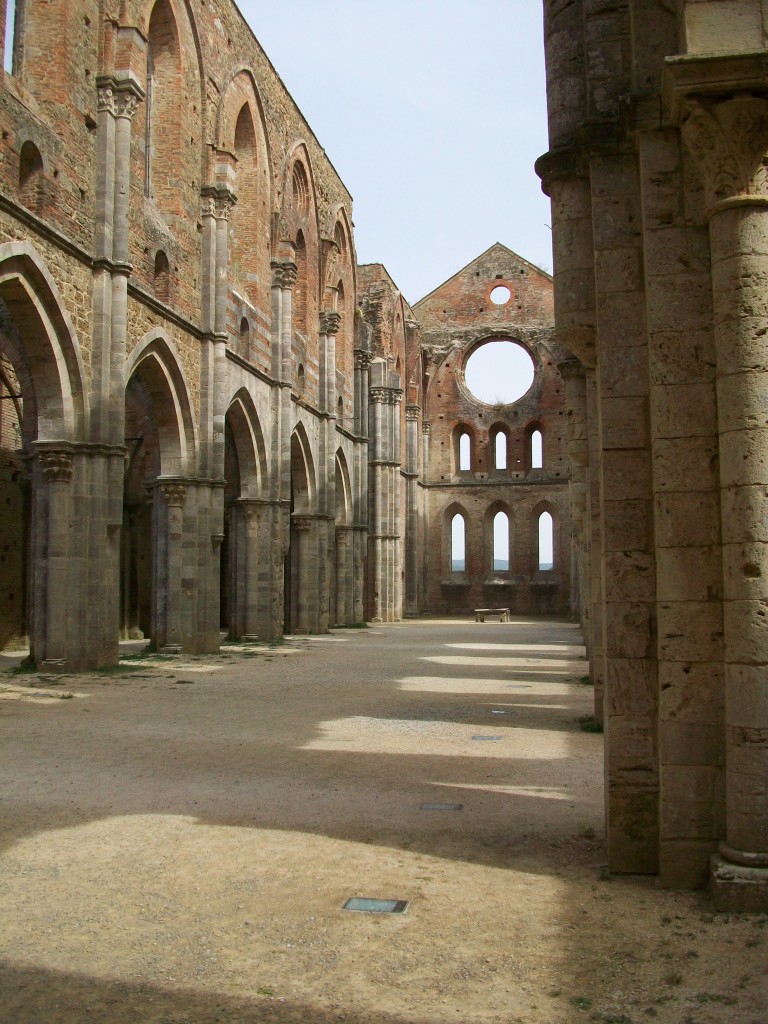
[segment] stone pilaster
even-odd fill
[[[724,614],[723,619],[725,678],[726,837],[712,863],[712,887],[716,907],[729,911],[768,911],[768,688],[765,681],[768,670],[768,510],[768,430],[765,407],[768,384],[764,333],[768,310],[768,102],[763,73],[734,96],[707,89],[706,72],[699,83],[685,82],[688,93],[680,111],[682,138],[700,170],[707,201],[711,255],[714,334],[716,348]]]
[[[158,651],[178,652],[182,650],[184,637],[182,579],[183,573],[183,548],[184,506],[188,488],[184,481],[159,479],[154,489],[153,514],[153,588],[151,633],[154,645]]]
[[[419,511],[419,426],[421,415],[420,406],[410,403],[406,407],[406,464],[405,468],[406,482],[405,572],[405,604],[404,613],[407,618],[418,615],[420,611],[420,570],[419,553],[422,549],[423,541]]]
[[[273,537],[272,558],[274,562],[276,592],[282,617],[284,587],[291,587],[291,581],[284,579],[284,562],[290,542],[291,530],[290,515],[291,479],[291,437],[294,413],[291,399],[292,371],[293,291],[298,271],[295,261],[283,259],[272,261],[272,329],[273,375],[278,383],[273,406],[273,454],[276,460],[271,497],[277,503],[273,524]],[[290,630],[290,623],[286,622],[283,627],[286,632]]]

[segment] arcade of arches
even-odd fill
[[[381,265],[356,263],[350,195],[233,3],[193,5],[174,0],[77,0],[56,4],[30,0],[16,6],[12,67],[3,79],[0,217],[0,646],[29,647],[33,662],[49,672],[114,665],[120,638],[146,638],[159,650],[215,652],[223,637],[260,640],[430,612],[467,613],[477,605],[580,618],[587,645],[598,717],[605,720],[607,826],[612,870],[660,874],[664,885],[696,888],[711,879],[719,907],[768,910],[768,756],[765,316],[768,312],[766,0],[661,4],[627,0],[611,6],[545,1],[551,147],[536,166],[554,208],[555,280],[498,242],[412,307]],[[532,376],[513,399],[476,394],[465,373],[469,358],[500,341],[530,361]],[[1,0],[2,29],[13,8]]]

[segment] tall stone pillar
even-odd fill
[[[313,579],[313,569],[317,570],[312,557],[312,533],[313,517],[306,515],[292,515],[292,523],[295,533],[296,542],[294,555],[297,564],[294,569],[296,580],[296,622],[295,633],[300,634],[309,634],[312,630],[312,623],[316,576]]]
[[[420,610],[419,593],[419,583],[420,575],[418,558],[422,543],[418,511],[419,491],[419,424],[421,409],[417,404],[408,404],[406,408],[406,464],[405,468],[406,486],[405,566],[405,604],[404,613],[406,617],[418,616]]]
[[[34,609],[34,628],[31,638],[33,656],[41,668],[47,671],[61,671],[68,667],[68,633],[71,625],[67,611],[70,607],[69,578],[70,564],[68,546],[70,519],[70,490],[73,472],[73,460],[71,451],[48,449],[39,452],[39,459],[47,485],[47,514],[46,518],[47,552],[45,563],[45,608]],[[42,641],[42,652],[37,646]],[[38,632],[39,625],[44,629]]]
[[[580,623],[583,635],[589,635],[589,576],[588,569],[589,553],[587,511],[587,472],[589,461],[589,446],[587,430],[587,413],[586,380],[584,369],[577,360],[569,360],[557,366],[565,382],[568,417],[568,447],[570,467],[570,497],[572,532],[571,612]]]
[[[336,449],[336,337],[341,324],[341,315],[334,310],[326,310],[320,314],[321,390],[320,401],[323,417],[319,455],[322,468],[322,490],[321,509],[325,509],[325,518],[318,537],[319,576],[318,581],[319,613],[317,627],[320,632],[326,632],[335,619],[336,609],[334,596],[336,568],[335,545],[336,541],[335,528],[337,509],[335,453]]]
[[[153,561],[152,640],[157,651],[180,652],[184,647],[183,601],[182,597],[184,508],[187,492],[187,485],[180,480],[159,479],[154,489],[153,516],[153,542],[155,546],[155,555]]]
[[[290,542],[291,452],[291,434],[293,426],[293,411],[291,397],[292,377],[292,298],[297,276],[297,265],[291,260],[277,260],[272,262],[273,362],[273,374],[278,382],[274,395],[273,418],[273,454],[277,471],[273,473],[273,488],[271,496],[275,503],[273,522],[273,540],[270,553],[275,591],[275,612],[282,622],[284,588],[291,585],[290,580],[284,580],[284,563]],[[288,632],[290,624],[284,623],[283,628]]]
[[[733,95],[722,96],[707,88],[706,69],[697,83],[685,82],[687,96],[681,110],[681,133],[700,170],[709,211],[714,330],[716,348],[724,611],[726,782],[726,838],[712,862],[712,889],[716,906],[723,911],[768,911],[768,613],[768,418],[766,414],[768,371],[764,329],[768,316],[768,112],[763,59],[752,68],[742,65],[740,73],[754,72]],[[681,65],[674,77],[679,85],[685,70]]]

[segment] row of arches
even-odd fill
[[[255,594],[261,601],[258,567],[270,561],[283,509],[276,497],[281,462],[272,458],[268,430],[257,408],[258,398],[241,382],[227,404],[224,428],[224,534],[217,518],[215,488],[198,479],[201,435],[185,370],[175,343],[164,328],[154,328],[134,346],[125,363],[124,452],[89,442],[89,399],[78,340],[44,262],[28,242],[0,245],[0,498],[4,512],[0,582],[0,648],[14,638],[22,642],[32,619],[44,630],[49,571],[67,578],[53,556],[62,547],[62,565],[87,564],[105,594],[104,605],[115,604],[115,622],[122,637],[149,637],[159,645],[176,642],[169,623],[179,594],[193,593],[206,570],[184,553],[195,549],[216,564],[210,543],[219,536],[221,624],[233,635],[241,635],[249,624],[242,608]],[[336,450],[334,502],[320,506],[319,472],[309,427],[298,418],[290,432],[290,502],[285,570],[285,618],[276,624],[287,631],[315,628],[318,610],[309,608],[308,595],[317,594],[315,567],[330,559],[335,566],[329,584],[332,604],[324,613],[330,621],[349,622],[356,613],[351,597],[352,551],[344,532],[352,529],[353,507],[348,456],[340,444]],[[102,532],[119,538],[113,576],[89,550],[92,543],[103,548]],[[252,513],[263,513],[261,525],[243,547],[243,522]],[[97,462],[110,464],[110,487],[94,484]],[[53,594],[59,610],[67,605],[60,594]],[[274,593],[275,581],[270,579],[262,593]],[[334,522],[325,530],[329,511]]]
[[[541,469],[544,465],[544,437],[540,424],[530,424],[524,431],[523,450],[519,458],[514,458],[512,437],[508,427],[502,424],[496,424],[490,429],[487,450],[488,455],[487,462],[488,468],[497,472],[526,471],[533,469]],[[480,446],[475,443],[474,432],[470,427],[464,424],[458,424],[454,431],[454,473],[474,472],[479,464]]]
[[[511,518],[508,510],[494,505],[489,508],[481,521],[482,535],[473,538],[475,550],[482,550],[481,565],[475,565],[475,570],[488,573],[513,571],[514,543]],[[532,536],[523,540],[523,554],[529,556],[528,572],[549,572],[555,568],[555,522],[551,509],[538,506],[532,514],[529,526]],[[456,507],[449,511],[445,523],[449,569],[449,573],[463,573],[468,571],[468,526],[470,520],[465,510]]]

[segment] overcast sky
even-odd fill
[[[549,200],[542,194],[532,164],[547,148],[541,4],[535,0],[281,0],[239,0],[240,9],[352,195],[358,261],[383,263],[409,302],[413,304],[498,240],[550,273],[552,268]]]

